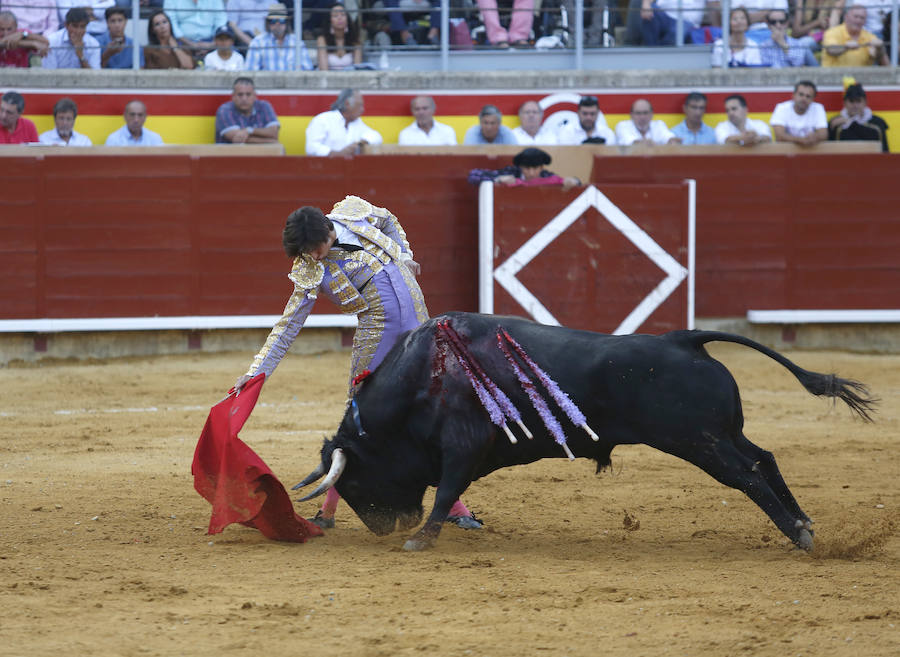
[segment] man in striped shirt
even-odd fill
[[[286,8],[283,4],[279,3],[271,6],[266,21],[266,32],[253,38],[247,51],[246,70],[270,70],[275,71],[300,70],[313,70],[313,65],[306,47],[301,40],[299,44],[299,61],[297,61],[297,36],[288,31],[288,17]]]

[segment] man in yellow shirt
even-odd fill
[[[863,28],[867,17],[867,9],[857,4],[846,9],[843,23],[824,32],[823,40],[822,67],[831,67],[889,65],[882,40]]]

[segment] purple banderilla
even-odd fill
[[[517,423],[528,438],[534,437],[522,422],[520,414],[505,393],[497,387],[470,352],[454,329],[450,326],[449,319],[437,323],[437,338],[441,338],[456,358],[482,404],[488,412],[492,422],[503,429],[512,444],[518,443],[506,422],[506,417]]]

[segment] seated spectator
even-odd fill
[[[699,92],[691,92],[686,96],[683,106],[684,120],[672,128],[673,134],[685,145],[707,145],[716,143],[716,132],[703,121],[707,106],[707,97]]]
[[[512,130],[517,142],[521,145],[554,145],[558,143],[555,132],[549,127],[542,126],[543,116],[543,111],[537,101],[529,100],[522,104],[518,113],[520,125]]]
[[[351,157],[360,153],[362,147],[367,144],[383,144],[382,136],[363,122],[361,118],[364,112],[364,101],[360,91],[348,88],[341,91],[330,110],[319,114],[312,119],[306,130],[306,155]]]
[[[726,57],[723,40],[719,38],[714,43],[711,57],[712,67],[758,67],[763,66],[758,43],[746,35],[750,22],[749,14],[745,8],[738,7],[731,10],[729,21],[729,27],[730,31],[728,53]]]
[[[223,0],[165,0],[163,7],[170,19],[172,34],[191,50],[192,56],[199,59],[215,47],[213,42],[215,31],[219,27],[227,24],[228,20]]]
[[[641,11],[641,31],[643,46],[662,46],[675,45],[677,25],[679,10],[678,4],[681,3],[681,14],[683,26],[683,33],[686,37],[691,31],[701,26],[706,6],[706,0],[642,0]]]
[[[363,51],[355,21],[349,21],[347,11],[342,3],[338,2],[331,5],[328,27],[320,32],[317,37],[317,52],[318,70],[324,71],[329,70],[337,71],[353,69],[355,65],[362,62]]]
[[[867,9],[867,17],[863,28],[883,41],[886,35],[885,28],[889,31],[892,3],[888,0],[836,0],[833,6],[831,20],[831,27],[839,25],[841,14],[848,8],[852,6],[861,6]]]
[[[411,111],[416,120],[400,132],[398,141],[399,145],[457,145],[457,137],[452,127],[434,120],[436,106],[433,98],[429,96],[417,96],[411,100]]]
[[[767,21],[772,35],[767,40],[760,42],[760,52],[763,65],[775,68],[803,66],[819,67],[819,62],[809,47],[808,40],[797,39],[787,35],[788,15],[783,9],[770,10],[767,16]]]
[[[189,48],[173,35],[169,16],[162,10],[155,10],[150,16],[148,23],[148,44],[145,49],[145,69],[194,69],[194,61]]]
[[[772,141],[769,127],[764,121],[748,118],[747,104],[746,99],[741,95],[731,95],[725,99],[725,108],[728,119],[718,124],[715,129],[716,142],[720,144],[733,144],[741,146],[751,146],[762,143],[768,143]]]
[[[76,7],[82,7],[87,11],[88,17],[88,23],[86,27],[86,32],[95,38],[105,33],[107,28],[104,14],[105,10],[116,5],[115,0],[55,0],[56,2],[60,23],[64,23],[66,15],[69,9]]]
[[[43,56],[47,55],[49,42],[46,38],[39,34],[33,34],[26,30],[19,30],[17,20],[14,14],[9,11],[0,11],[0,68],[7,67],[17,67],[26,68],[30,66],[30,57],[33,53]]]
[[[204,68],[207,70],[223,70],[234,71],[243,70],[244,66],[244,58],[240,53],[234,50],[235,36],[230,27],[228,25],[219,27],[216,31],[214,40],[216,49],[208,53],[204,59]]]
[[[11,10],[14,8],[19,29],[30,34],[40,34],[46,37],[60,29],[61,22],[55,0],[16,0],[16,3],[2,3]]]
[[[881,39],[862,27],[866,24],[867,11],[864,6],[855,4],[846,10],[843,23],[826,31],[822,41],[822,67],[868,66],[877,65],[886,66],[890,64]]]
[[[215,131],[215,143],[278,143],[280,124],[272,106],[269,102],[257,98],[253,80],[246,77],[238,77],[233,84],[232,100],[220,106],[216,112]]]
[[[399,45],[412,46],[423,44],[439,45],[440,10],[438,1],[432,0],[384,0],[384,6],[388,9],[387,13],[390,24],[390,33],[393,41]],[[423,20],[425,16],[429,17],[427,22]]]
[[[479,114],[479,123],[469,128],[464,137],[463,145],[504,144],[518,144],[517,140],[510,129],[502,124],[502,114],[495,105],[484,105]]]
[[[42,67],[49,69],[76,68],[88,68],[99,69],[101,61],[99,42],[86,32],[89,16],[87,10],[82,7],[76,7],[69,10],[66,15],[64,28],[48,36],[49,46],[49,54],[43,59]]]
[[[304,42],[300,41],[300,62],[295,61],[297,49],[296,35],[291,32],[289,23],[287,10],[284,4],[277,3],[270,6],[266,21],[266,32],[256,37],[252,40],[248,49],[246,60],[246,69],[251,71],[266,70],[278,71],[303,70],[313,70],[313,65]]]
[[[102,49],[101,64],[103,68],[118,69],[131,69],[133,62],[133,41],[126,33],[127,18],[125,10],[119,7],[112,7],[105,10],[105,15],[108,31],[98,36],[97,39]],[[143,49],[139,49],[139,65],[143,68],[145,64]]]
[[[844,107],[839,114],[832,118],[829,124],[829,139],[833,141],[863,140],[880,141],[884,152],[889,152],[886,134],[888,127],[883,119],[873,114],[867,103],[866,94],[861,84],[853,83],[846,88],[844,96]]]
[[[747,29],[748,37],[757,42],[763,41],[769,38],[769,27],[767,23],[767,15],[770,10],[779,9],[788,12],[789,9],[788,0],[736,0],[731,7],[741,7],[746,10],[749,23]]]
[[[35,125],[31,120],[21,116],[24,110],[25,102],[21,94],[9,90],[0,97],[0,144],[12,144],[35,143],[39,141]]]
[[[265,22],[271,0],[226,0],[226,11],[228,19],[228,24],[235,36],[235,41],[238,51],[244,54],[253,38],[266,32]],[[304,3],[305,10],[308,3]]]
[[[144,127],[147,116],[146,106],[139,100],[133,100],[126,104],[124,113],[125,125],[109,135],[105,143],[106,146],[159,146],[164,144],[160,135]]]
[[[605,117],[599,109],[599,100],[593,96],[584,96],[579,101],[577,113],[579,123],[569,121],[560,127],[557,136],[557,142],[561,145],[573,145],[585,143],[604,143],[608,145],[616,144],[615,133],[608,127]]]
[[[631,118],[617,123],[615,131],[617,145],[630,145],[635,143],[656,144],[679,143],[679,139],[666,125],[662,120],[654,120],[652,105],[647,99],[637,99],[632,105],[630,113]]]
[[[489,43],[497,48],[506,49],[511,45],[515,47],[530,47],[529,40],[533,25],[535,0],[514,0],[508,30],[501,25],[499,18],[497,0],[477,0]]]
[[[77,105],[69,98],[63,98],[55,103],[53,110],[54,121],[55,125],[54,129],[42,133],[39,137],[39,142],[44,145],[69,146],[92,146],[91,140],[86,136],[74,131],[74,126],[77,115]]]
[[[492,181],[496,184],[508,186],[532,186],[561,185],[564,191],[582,184],[577,178],[571,177],[563,178],[545,169],[552,161],[551,156],[543,150],[533,147],[528,147],[514,157],[512,166],[508,166],[498,170],[476,169],[471,170],[468,176],[468,183],[477,184],[484,181]]]
[[[777,104],[769,122],[773,129],[776,141],[781,142],[790,142],[806,146],[813,145],[827,139],[828,126],[824,107],[819,103],[813,102],[818,90],[812,81],[805,80],[798,82],[795,86],[792,100],[787,101]]]
[[[830,21],[833,5],[831,0],[794,0],[793,9],[791,35],[795,38],[809,37],[816,43],[820,42],[825,30],[832,26]]]

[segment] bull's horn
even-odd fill
[[[346,465],[346,456],[341,448],[338,448],[333,451],[331,468],[325,478],[316,489],[309,494],[297,501],[303,502],[318,496],[324,493],[336,483],[343,471]]]
[[[308,485],[322,477],[325,473],[323,465],[320,460],[320,462],[317,467],[305,478],[300,482],[292,487],[292,490],[297,490]]]

